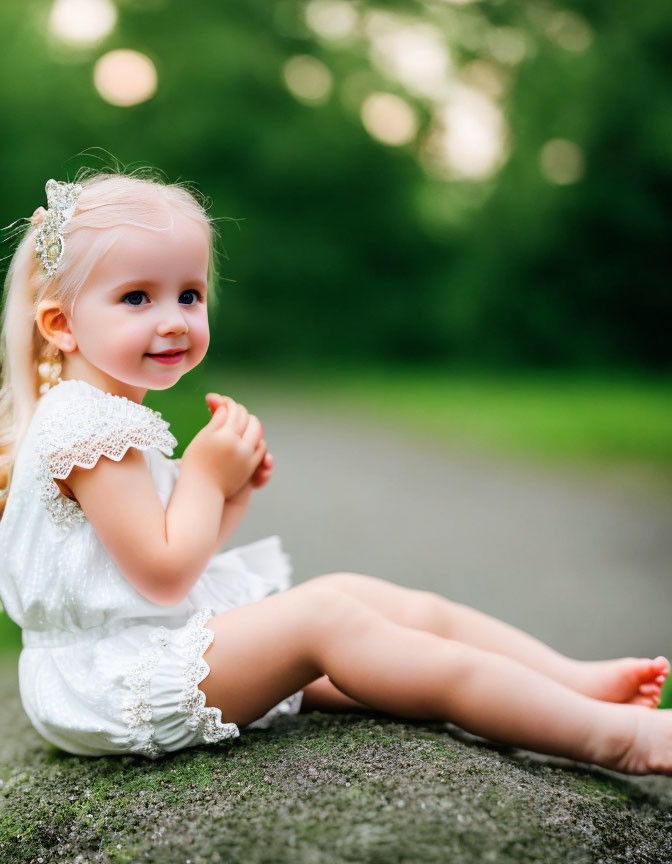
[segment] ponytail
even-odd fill
[[[5,282],[0,337],[0,368],[2,372],[2,384],[0,388],[0,519],[4,511],[15,457],[32,417],[38,399],[34,347],[39,332],[36,327],[31,294],[31,270],[35,267],[33,247],[34,243],[34,229],[29,226],[12,259]]]

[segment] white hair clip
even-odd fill
[[[38,208],[41,212],[37,217],[38,211],[34,213],[35,221],[41,217],[37,225],[35,251],[36,257],[41,261],[44,272],[49,276],[54,275],[63,255],[65,243],[61,228],[73,217],[78,197],[82,190],[82,185],[62,182],[51,179],[46,182],[45,188],[47,196],[48,209]]]

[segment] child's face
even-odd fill
[[[134,388],[159,390],[169,388],[204,358],[210,340],[206,301],[209,254],[209,241],[205,227],[185,217],[174,214],[174,228],[159,232],[129,226],[115,245],[98,261],[75,302],[70,321],[70,329],[77,343],[77,351],[66,355],[66,369],[69,376],[101,378],[100,374]],[[150,355],[184,349],[175,363],[164,363]]]

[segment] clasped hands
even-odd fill
[[[248,430],[252,433],[254,446],[263,448],[264,453],[263,457],[246,482],[234,494],[227,496],[226,500],[229,504],[234,503],[247,504],[252,490],[260,488],[270,480],[273,468],[273,456],[266,450],[266,443],[263,439],[263,426],[255,415],[250,415],[246,408],[229,397],[213,393],[208,393],[205,398],[209,409],[213,415],[217,409],[222,406],[226,407],[227,414],[234,422],[234,427],[237,433],[242,437]]]

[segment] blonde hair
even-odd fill
[[[215,246],[216,225],[207,212],[207,202],[196,189],[185,183],[166,183],[156,169],[144,167],[127,174],[118,164],[113,171],[85,168],[79,170],[73,182],[83,185],[74,214],[63,230],[65,249],[55,275],[47,276],[35,255],[36,230],[28,217],[26,229],[13,255],[5,281],[0,336],[0,519],[3,512],[16,456],[40,397],[38,367],[40,355],[48,345],[36,325],[36,311],[41,301],[54,300],[70,315],[76,299],[96,263],[113,245],[128,225],[155,231],[169,230],[174,211],[204,225],[208,232],[210,248],[207,301],[211,308],[215,306],[216,256]]]

